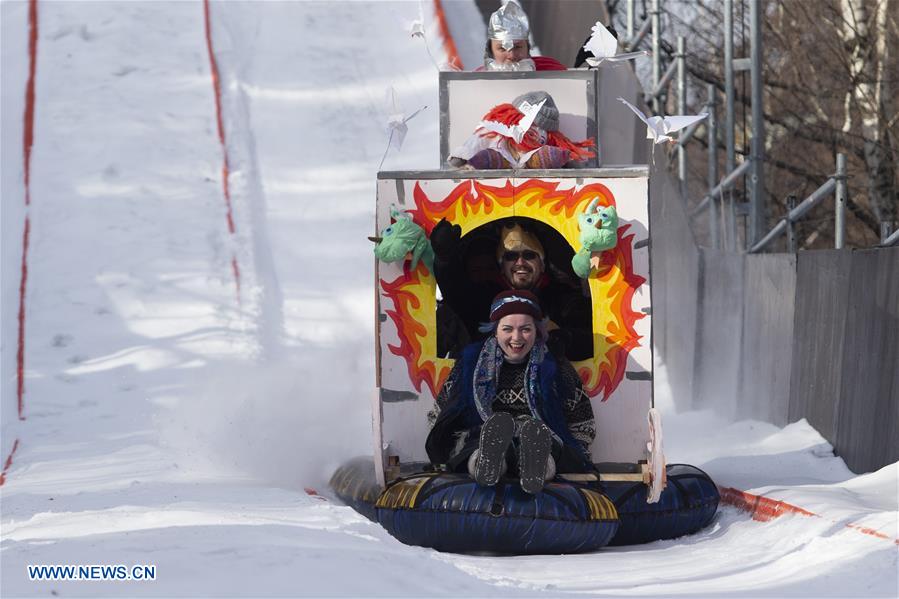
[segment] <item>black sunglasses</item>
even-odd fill
[[[512,262],[516,262],[520,257],[527,261],[531,261],[535,260],[539,258],[539,254],[537,252],[530,250],[525,250],[520,252],[516,251],[505,251],[502,257],[504,261]]]

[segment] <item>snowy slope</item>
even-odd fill
[[[376,172],[386,146],[386,89],[393,85],[407,113],[428,105],[412,122],[402,153],[388,153],[384,169],[437,166],[437,78],[422,41],[407,34],[420,9],[416,2],[345,2],[212,3],[212,39],[221,82],[226,148],[220,144],[202,2],[41,3],[31,193],[25,350],[25,421],[14,417],[16,324],[23,221],[22,120],[27,63],[27,3],[2,1],[3,118],[3,460],[13,439],[21,440],[1,489],[0,595],[5,596],[382,596],[643,595],[896,596],[897,466],[855,477],[804,421],[782,429],[758,422],[725,423],[706,413],[666,414],[668,460],[695,463],[722,484],[785,501],[817,514],[758,522],[734,508],[725,508],[710,529],[694,537],[578,556],[498,558],[450,555],[402,545],[345,506],[305,494],[304,487],[323,489],[333,467],[351,455],[370,453],[368,403],[373,384],[372,231]],[[156,581],[106,582],[29,581],[27,564],[155,564]],[[430,47],[437,60],[444,60],[425,1]],[[227,154],[230,202],[225,197],[221,171]],[[467,6],[453,15],[477,14]]]

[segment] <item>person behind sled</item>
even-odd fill
[[[547,319],[546,343],[553,355],[574,361],[592,358],[593,352],[592,317],[590,300],[573,274],[568,274],[547,259],[547,252],[536,234],[516,219],[503,220],[497,232],[481,231],[462,238],[461,227],[443,219],[433,229],[430,239],[435,255],[435,277],[444,297],[437,311],[438,351],[441,356],[457,357],[465,345],[483,337],[479,326],[495,295],[503,290],[522,289],[535,294]],[[567,264],[562,241],[549,248],[557,257],[557,262]]]
[[[532,56],[529,40],[529,20],[526,13],[516,0],[506,0],[501,7],[490,16],[487,27],[487,41],[485,49],[484,65],[478,67],[477,71],[533,71],[566,70],[565,66],[554,58],[545,56]]]
[[[573,141],[560,131],[560,112],[551,95],[544,91],[538,90],[519,95],[509,103],[498,104],[488,111],[474,131],[461,145],[451,151],[446,162],[452,168],[463,170],[479,169],[484,170],[519,168],[535,169],[579,168],[596,155],[590,148],[595,147],[595,138]],[[519,140],[515,137],[513,129],[525,120],[525,112],[536,110],[533,120]],[[495,130],[489,127],[488,122],[503,126]]]
[[[546,348],[546,322],[536,295],[526,290],[511,289],[498,294],[492,302],[485,328],[492,333],[486,340],[466,346],[440,391],[429,417],[431,428],[425,447],[432,464],[445,466],[450,472],[468,472],[480,486],[495,486],[504,474],[519,478],[522,490],[533,494],[541,491],[545,481],[550,480],[559,472],[593,472],[589,448],[595,436],[595,423],[592,407],[575,370],[567,360],[555,357]]]

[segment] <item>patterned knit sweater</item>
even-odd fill
[[[559,385],[570,392],[559,395],[565,397],[564,411],[569,430],[574,438],[587,450],[595,437],[595,424],[594,415],[589,398],[584,391],[579,377],[571,364],[566,360],[559,360]],[[497,383],[497,394],[492,406],[494,412],[506,412],[516,416],[530,416],[530,411],[524,394],[524,382],[526,363],[516,364],[503,362]],[[433,427],[440,413],[451,400],[455,385],[460,384],[461,362],[457,361],[437,397],[435,405],[428,415],[429,427]]]

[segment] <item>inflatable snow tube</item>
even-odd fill
[[[542,493],[531,495],[521,490],[517,480],[502,481],[494,487],[480,487],[466,474],[423,472],[400,478],[380,494],[374,503],[375,518],[371,517],[372,507],[357,495],[371,490],[372,467],[355,460],[337,471],[332,479],[332,487],[338,495],[358,511],[378,522],[392,535],[404,543],[453,552],[487,552],[501,554],[555,554],[593,551],[608,544],[618,529],[618,517],[613,503],[598,490],[562,482],[549,482]]]
[[[373,460],[369,457],[357,457],[340,466],[334,473],[329,482],[329,486],[342,501],[367,518],[375,522],[378,522],[375,504],[382,491],[376,481]]]
[[[716,485],[703,471],[690,465],[674,464],[667,467],[668,484],[657,503],[646,503],[646,486],[640,482],[573,483],[550,482],[542,493],[535,496],[524,493],[513,479],[490,488],[478,487],[467,475],[420,471],[426,464],[410,465],[408,476],[402,477],[382,492],[376,483],[371,458],[357,458],[340,467],[331,478],[331,487],[341,499],[360,513],[380,524],[401,542],[454,552],[487,552],[509,554],[546,553],[575,553],[595,550],[607,545],[631,545],[678,537],[699,531],[711,522],[717,510],[720,498]]]
[[[707,474],[693,466],[682,464],[672,464],[667,467],[667,485],[657,503],[650,504],[646,502],[646,486],[639,482],[603,482],[603,489],[616,506],[621,526],[609,545],[631,545],[678,537],[696,532],[709,524],[716,513],[720,498],[717,487]]]
[[[521,490],[517,480],[502,481],[494,487],[480,487],[467,474],[424,473],[393,483],[377,500],[378,522],[401,542],[430,547],[443,551],[460,552],[480,551],[505,554],[549,554],[572,553],[596,550],[608,544],[618,528],[618,518],[613,504],[606,496],[595,490],[563,483],[548,483],[540,494],[530,495]]]

